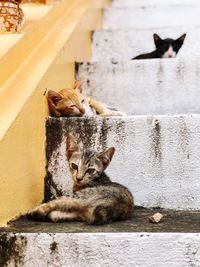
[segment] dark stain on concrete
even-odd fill
[[[116,126],[116,130],[117,138],[116,136],[117,140],[117,143],[122,146],[124,145],[122,144],[125,144],[126,135],[126,131],[125,129],[126,125],[125,121],[121,120],[118,120],[116,123],[115,128]]]
[[[64,119],[62,120],[63,126],[63,132],[65,137],[67,138],[68,134],[72,134],[77,140],[78,143],[83,143],[86,149],[95,147],[94,146],[95,140],[95,134],[97,131],[97,127],[96,118],[94,117],[86,117],[82,118],[72,118]]]
[[[164,78],[164,74],[162,62],[160,60],[158,69],[157,74],[157,82],[160,90],[162,90],[162,86]]]
[[[26,247],[27,243],[27,239],[23,236],[19,236],[13,235],[6,233],[1,233],[0,236],[0,265],[1,267],[5,267],[10,266],[10,262],[14,263],[14,265],[15,267],[22,266],[24,262],[24,251]]]
[[[191,244],[187,244],[186,247],[186,253],[185,251],[186,260],[188,264],[189,267],[193,267],[197,266],[196,263],[197,265],[197,260],[196,255],[198,251],[198,248]]]
[[[113,59],[111,60],[111,64],[117,65],[118,63],[119,62]],[[115,68],[114,67],[113,72],[115,72]]]
[[[188,152],[189,154],[188,147],[189,143],[190,135],[187,125],[183,116],[180,117],[179,131],[180,137],[180,141],[179,145],[180,145],[179,151],[183,152],[181,153],[186,153],[186,157],[188,158]]]
[[[63,133],[62,123],[62,119],[58,118],[48,117],[46,121],[46,157],[47,165],[51,157],[53,152],[58,148],[62,141]]]
[[[159,161],[160,162],[162,157],[162,153],[161,140],[161,128],[160,123],[158,119],[157,118],[154,122],[154,123],[151,136],[152,143],[151,144],[151,149],[153,154],[154,152],[154,156],[155,160]]]
[[[58,246],[57,242],[53,241],[50,245],[50,249],[51,253],[52,254],[56,252],[58,252]]]
[[[184,82],[185,78],[185,67],[183,63],[181,62],[179,62],[179,64],[176,69],[176,73],[177,79],[183,82]]]
[[[60,189],[58,189],[58,187],[54,181],[51,173],[47,170],[45,178],[45,183],[44,194],[44,198],[43,203],[45,203],[56,198],[56,197],[60,197],[64,195],[63,191]]]
[[[91,86],[90,85],[90,80],[88,78],[86,82],[87,83],[87,87]]]
[[[59,261],[59,250],[58,243],[55,241],[53,241],[50,245],[49,247],[50,251],[50,255],[51,255],[49,263],[48,267],[49,265],[53,266],[57,266],[57,265]]]
[[[94,39],[94,35],[95,31],[94,30],[90,32],[91,34],[91,43],[93,43]]]
[[[101,150],[105,150],[103,149],[107,148],[107,142],[109,129],[111,128],[111,124],[110,126],[108,121],[109,119],[104,117],[103,119],[102,117],[101,127],[99,137],[99,147]]]
[[[79,67],[84,64],[81,62],[75,62],[75,72],[76,80],[79,74]]]

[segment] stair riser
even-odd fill
[[[174,209],[193,210],[198,210],[200,206],[200,201],[199,194],[200,188],[199,184],[200,170],[200,116],[158,116],[157,117],[145,116],[105,118],[87,118],[55,119],[49,118],[47,121],[47,139],[48,159],[48,169],[51,173],[53,177],[49,177],[50,181],[54,181],[55,187],[69,194],[71,177],[67,168],[67,164],[65,148],[66,137],[69,132],[82,140],[85,145],[92,147],[100,151],[106,147],[113,146],[116,148],[116,153],[107,171],[112,180],[126,185],[132,192],[135,197],[135,201],[137,205],[147,207],[158,207]],[[59,137],[55,139],[55,128]],[[51,198],[47,191],[46,199]]]
[[[104,29],[149,29],[157,27],[163,27],[186,26],[195,26],[200,25],[199,16],[200,9],[199,6],[172,6],[174,7],[166,6],[159,7],[153,7],[145,8],[147,7],[136,8],[106,9],[104,13]]]
[[[200,72],[200,64],[199,60],[193,60],[187,61],[175,59],[170,60],[166,59],[161,60],[155,59],[153,60],[145,61],[115,62],[115,64],[107,62],[102,62],[79,65],[79,68],[77,78],[83,82],[83,88],[86,93],[96,99],[105,103],[109,106],[114,107],[128,114],[136,115],[140,114],[164,114],[169,113],[173,114],[178,113],[200,113],[200,100],[199,96],[200,82],[199,78]]]
[[[153,6],[160,6],[165,5],[163,6],[176,5],[174,6],[181,5],[199,5],[200,3],[198,0],[175,0],[177,1],[171,0],[133,0],[117,0],[113,1],[112,7],[116,8],[123,7],[139,7],[146,6],[144,7]]]
[[[149,30],[128,30],[98,31],[94,32],[93,37],[93,52],[92,61],[103,61],[111,59],[118,60],[129,60],[136,56],[140,54],[146,53],[155,50],[155,47],[153,39],[153,33],[159,34],[161,38],[173,38],[175,39],[179,37],[184,33],[187,33],[187,38],[186,36],[185,42],[178,54],[178,57],[181,57],[185,59],[190,59],[196,57],[200,55],[200,42],[198,38],[200,35],[200,28],[180,27],[175,27],[171,28],[163,28],[165,29],[156,28]]]
[[[4,250],[7,259],[5,262],[11,267],[17,266],[20,267],[41,267],[52,266],[56,267],[63,266],[83,267],[104,266],[118,266],[130,267],[135,266],[144,267],[151,267],[155,266],[166,267],[180,267],[199,266],[199,261],[200,255],[199,246],[200,238],[199,234],[190,234],[168,233],[164,234],[156,233],[85,233],[68,234],[68,233],[57,234],[59,233],[51,234],[46,233],[36,234],[6,234],[6,243],[13,239],[17,240],[6,244],[13,247],[13,252],[17,251],[17,253],[12,255],[7,256],[8,251]],[[22,240],[26,242],[21,248]]]

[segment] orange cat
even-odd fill
[[[107,107],[102,103],[94,100],[90,98],[86,97],[81,94],[80,85],[79,83],[75,83],[74,87],[69,89],[64,89],[58,92],[52,91],[53,90],[48,91],[48,95],[47,96],[49,108],[51,115],[57,117],[74,117],[89,116],[93,116],[98,114],[104,116],[120,116],[125,115],[121,112],[119,112],[111,109]]]

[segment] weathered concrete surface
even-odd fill
[[[116,8],[123,7],[140,7],[144,6],[146,7],[150,6],[173,5],[171,6],[178,5],[190,5],[188,6],[194,5],[198,5],[200,4],[199,0],[114,0],[112,3],[112,7]]]
[[[200,255],[199,246],[200,238],[199,234],[164,233],[95,233],[82,233],[72,234],[68,233],[62,234],[52,234],[44,233],[38,234],[31,233],[29,234],[15,234],[17,241],[23,238],[27,238],[27,245],[25,249],[25,256],[22,261],[16,264],[15,260],[11,259],[6,266],[13,267],[48,267],[66,267],[70,266],[77,267],[99,267],[103,266],[130,267],[135,266],[144,267],[152,267],[156,266],[163,267],[198,267],[200,264]],[[14,238],[12,234],[7,234],[8,239]]]
[[[200,265],[200,253],[199,249],[200,235],[199,236],[200,226],[199,222],[200,216],[200,212],[179,212],[164,210],[154,210],[136,209],[132,219],[127,221],[110,224],[103,226],[90,226],[79,223],[56,223],[34,222],[26,220],[21,220],[10,225],[10,228],[0,229],[0,266],[19,267],[66,267],[70,266],[75,267],[98,267],[103,266],[130,267],[135,266],[144,267],[152,267],[156,266],[163,267],[188,267]],[[159,224],[152,224],[148,222],[148,217],[158,211],[164,214],[163,221]]]
[[[114,107],[128,114],[160,114],[193,113],[200,113],[200,100],[199,95],[200,85],[200,81],[199,77],[200,73],[200,63],[199,59],[181,60],[183,59],[154,59],[145,61],[142,60],[125,62],[106,62],[86,63],[79,65],[79,68],[77,78],[83,82],[83,88],[87,94],[105,103],[109,106]]]
[[[94,148],[100,151],[106,147],[113,146],[116,148],[116,153],[112,162],[107,171],[107,173],[112,180],[126,185],[131,191],[135,197],[136,205],[147,207],[157,207],[188,210],[198,210],[200,206],[200,185],[199,181],[200,173],[200,115],[170,116],[144,116],[114,117],[100,118],[102,117],[61,119],[49,118],[47,121],[47,145],[48,151],[52,151],[48,157],[48,170],[52,176],[49,180],[60,190],[61,194],[69,194],[70,183],[71,179],[67,167],[67,163],[65,150],[66,144],[66,137],[69,132],[81,140],[86,145]],[[60,137],[57,141],[57,146],[51,144],[55,134],[50,128],[61,129]],[[57,192],[51,188],[49,196],[47,193],[47,200]]]
[[[111,8],[105,9],[104,14],[104,29],[149,29],[157,27],[163,28],[163,27],[186,26],[195,26],[200,25],[199,15],[200,11],[200,5],[192,6],[185,6],[179,5],[181,6],[153,6],[149,7],[143,6],[145,7],[119,8]]]
[[[190,59],[194,57],[200,56],[200,42],[199,38],[200,34],[200,27],[173,27],[169,28],[156,28],[145,30],[113,30],[95,31],[93,35],[92,52],[92,61],[103,61],[111,59],[118,60],[129,60],[138,55],[144,53],[150,52],[156,49],[153,40],[153,33],[157,33],[163,38],[172,38],[176,39],[182,35],[183,33],[187,33],[187,36],[183,45],[179,52],[177,57],[181,57],[185,59]]]
[[[131,219],[124,221],[117,222],[106,224],[101,226],[89,225],[79,222],[52,223],[48,222],[42,222],[30,220],[23,218],[8,224],[10,227],[0,228],[0,237],[2,233],[8,232],[17,233],[54,233],[52,234],[61,233],[109,233],[142,232],[151,232],[149,233],[158,232],[165,232],[196,233],[200,233],[200,211],[178,211],[162,209],[147,209],[140,207],[135,207],[133,215]],[[155,224],[149,222],[148,218],[157,212],[162,213],[163,217],[161,223]]]

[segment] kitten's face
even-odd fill
[[[85,111],[85,105],[87,105],[86,101],[83,95],[79,92],[77,88],[74,88],[70,89],[64,89],[62,90],[58,93],[51,90],[48,93],[48,97],[47,95],[49,108],[52,116],[61,117],[79,117],[84,115]]]
[[[67,139],[67,157],[70,170],[72,177],[73,180],[76,185],[81,186],[88,184],[88,183],[96,178],[101,174],[104,172],[104,171],[108,166],[112,159],[115,149],[112,147],[100,153],[92,151],[85,151],[80,149],[80,148],[72,136],[70,135]]]
[[[161,56],[163,58],[175,58],[179,51],[182,46],[186,36],[186,34],[183,35],[177,39],[176,40],[168,38],[169,39],[162,39],[156,34],[154,34],[154,41],[156,48],[158,52]]]

